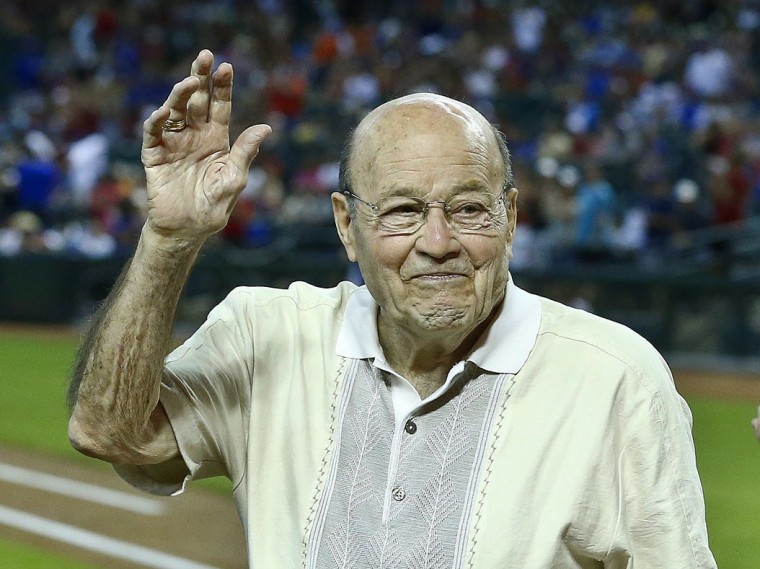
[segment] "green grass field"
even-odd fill
[[[692,398],[689,402],[694,418],[694,433],[698,465],[704,488],[711,547],[721,569],[757,569],[760,565],[760,445],[754,437],[749,422],[756,413],[756,406],[751,402],[732,402]]]
[[[54,556],[40,550],[32,548],[28,546],[8,541],[4,539],[0,539],[0,561],[4,569],[98,569],[97,567],[64,559],[59,556]]]
[[[93,461],[74,452],[68,442],[66,426],[68,417],[68,410],[65,401],[70,372],[73,366],[78,339],[72,335],[41,335],[26,331],[11,332],[0,330],[0,442],[66,456],[74,460]],[[203,480],[199,484],[225,492],[230,486],[225,479]]]
[[[694,433],[698,462],[705,492],[708,523],[712,548],[721,569],[756,569],[760,564],[760,446],[752,434],[748,421],[755,415],[755,402],[725,401],[694,398],[688,400],[694,415]],[[69,447],[66,435],[67,410],[64,401],[68,375],[76,348],[76,339],[27,331],[0,331],[0,442],[66,456],[74,460],[89,460],[79,456]],[[93,569],[87,566],[52,558],[44,552],[0,539],[0,559],[2,567],[38,568]],[[230,490],[226,481],[211,482],[210,487],[223,491]]]

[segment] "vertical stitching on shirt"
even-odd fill
[[[502,408],[495,423],[493,438],[487,460],[486,461],[485,473],[481,490],[479,494],[478,506],[475,512],[475,521],[473,528],[470,556],[467,564],[470,569],[474,569],[474,559],[478,541],[478,535],[482,518],[482,512],[485,502],[485,496],[493,469],[493,465],[495,460],[494,456],[498,446],[498,442],[506,413],[507,407],[507,403],[511,395],[512,390],[515,384],[513,375],[511,382],[506,391],[502,405]]]
[[[306,568],[309,538],[310,532],[319,503],[319,498],[323,490],[330,460],[328,458],[334,446],[335,439],[337,410],[337,402],[341,383],[341,378],[344,377],[347,360],[346,358],[340,357],[340,364],[336,373],[332,398],[330,416],[330,429],[328,441],[323,453],[322,462],[317,478],[311,504],[303,532],[303,542],[302,555],[303,567]]]
[[[486,453],[488,437],[494,424],[494,419],[499,408],[499,401],[504,388],[504,383],[508,379],[507,375],[503,374],[496,377],[492,386],[488,404],[478,437],[477,449],[466,491],[463,509],[458,530],[458,539],[454,553],[454,567],[461,567],[467,554],[468,532],[468,526],[471,513],[475,505],[476,497],[478,493],[478,482],[485,462],[484,457]]]

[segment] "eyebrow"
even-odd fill
[[[479,180],[474,180],[460,183],[452,187],[449,191],[446,199],[449,199],[455,195],[468,193],[475,194],[489,194],[493,196],[491,189]],[[392,185],[379,190],[380,197],[394,197],[398,196],[409,197],[422,197],[419,188],[412,186]]]
[[[479,180],[475,180],[466,182],[456,185],[453,189],[453,193],[464,193],[469,192],[490,194],[490,187]]]

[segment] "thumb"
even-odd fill
[[[262,142],[271,134],[272,130],[270,126],[266,124],[260,124],[248,128],[241,134],[234,143],[230,151],[229,160],[240,172],[247,172],[252,161],[258,153]]]

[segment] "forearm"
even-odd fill
[[[163,461],[178,454],[177,443],[159,398],[164,358],[168,350],[175,311],[182,288],[203,241],[225,226],[239,193],[246,186],[248,169],[262,142],[272,130],[266,124],[249,127],[230,146],[229,133],[233,68],[224,62],[213,72],[213,54],[203,49],[192,63],[190,76],[175,84],[163,105],[151,113],[144,123],[141,159],[145,168],[148,199],[148,219],[134,257],[98,314],[80,350],[69,394],[72,411],[69,427],[70,442],[81,452],[114,462],[146,463]],[[182,128],[167,128],[178,123]]]
[[[141,462],[145,458],[164,454],[173,441],[167,441],[169,427],[162,409],[158,405],[164,358],[169,348],[175,311],[182,288],[200,247],[200,243],[177,242],[159,236],[145,227],[134,256],[98,313],[80,348],[69,394],[72,411],[69,432],[73,445],[82,452],[109,460]]]

